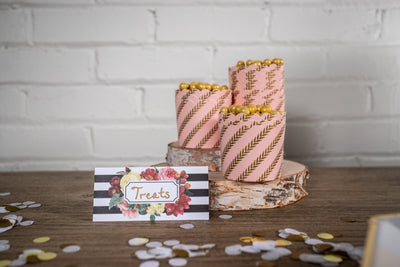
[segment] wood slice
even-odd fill
[[[231,210],[241,210],[262,209],[280,207],[291,204],[308,195],[305,189],[306,182],[309,178],[308,168],[304,165],[293,161],[284,160],[282,164],[282,174],[280,178],[273,181],[262,183],[247,183],[228,180],[223,177],[221,172],[210,172],[209,176],[210,210],[220,210],[224,211]]]
[[[208,166],[210,171],[214,172],[221,170],[220,149],[219,148],[207,149],[195,149],[179,147],[177,142],[173,142],[168,145],[168,150],[166,158],[167,162],[169,166]]]

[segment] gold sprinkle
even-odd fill
[[[42,261],[46,261],[51,260],[57,257],[57,254],[53,252],[42,252],[37,255],[38,259]]]
[[[11,265],[11,260],[0,260],[0,267],[5,267],[9,265],[10,263]]]
[[[262,262],[258,262],[257,265],[257,267],[275,267],[276,265],[277,264],[273,262],[263,261]]]
[[[246,65],[249,66],[255,63],[254,62],[254,61],[250,59],[249,59],[246,61]]]
[[[332,234],[328,233],[319,233],[317,236],[322,239],[333,239],[334,237]]]
[[[265,231],[255,231],[251,234],[254,236],[259,237],[265,237],[267,235]]]
[[[269,66],[273,63],[272,62],[270,59],[266,59],[263,61],[263,65],[264,64],[268,66]]]
[[[177,257],[186,258],[190,255],[189,254],[186,250],[180,249],[174,249],[173,252]]]
[[[220,89],[220,85],[218,84],[213,84],[212,86],[212,90],[219,90]]]
[[[190,85],[187,83],[181,83],[179,87],[181,89],[179,90],[188,89]]]
[[[303,241],[304,239],[303,235],[299,234],[293,234],[289,235],[286,239],[290,241]]]
[[[32,241],[35,243],[44,243],[50,240],[50,237],[40,237],[35,239]]]
[[[14,225],[7,219],[0,219],[0,228],[4,228]]]
[[[315,249],[316,249],[321,252],[325,252],[330,251],[333,249],[333,246],[329,244],[322,243],[314,245]]]
[[[292,244],[292,242],[287,240],[279,239],[280,240],[276,240],[277,247],[278,246],[288,246]]]
[[[289,257],[294,260],[299,260],[299,258],[302,253],[297,251],[298,252],[292,252],[292,253]]]
[[[338,263],[342,262],[344,260],[341,257],[337,255],[328,254],[323,256],[326,261]]]
[[[245,62],[240,60],[240,61],[237,62],[236,66],[238,67],[245,66]]]
[[[26,258],[27,262],[31,264],[33,264],[41,262],[41,261],[38,257],[37,255],[28,255]]]
[[[252,242],[253,237],[247,236],[242,236],[244,237],[240,237],[239,240],[245,243],[249,243]]]
[[[6,205],[5,208],[7,211],[14,212],[19,210],[19,208],[15,206],[10,205]]]

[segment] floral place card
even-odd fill
[[[93,216],[93,221],[144,221],[167,220],[209,220],[208,166],[185,166],[183,167],[143,167],[99,168],[95,169]]]

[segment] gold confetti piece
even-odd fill
[[[343,261],[343,259],[339,256],[331,254],[328,254],[323,256],[326,261],[332,262],[339,263]]]
[[[277,247],[278,246],[288,246],[292,244],[292,242],[287,240],[279,239],[280,240],[276,240]]]
[[[330,232],[330,234],[331,234],[335,237],[341,237],[344,235],[342,233],[338,232]]]
[[[319,233],[317,236],[322,239],[333,239],[334,237],[332,234],[328,233]]]
[[[266,239],[262,237],[253,237],[252,240],[252,242],[259,241],[265,241]]]
[[[299,260],[299,258],[302,253],[298,251],[294,252],[292,252],[292,253],[289,257],[294,260]]]
[[[251,234],[254,236],[259,237],[265,237],[267,235],[265,231],[255,231]]]
[[[174,249],[173,252],[177,257],[183,258],[187,258],[189,255],[189,254],[186,250],[180,249]]]
[[[38,259],[42,261],[46,261],[51,260],[57,257],[57,254],[53,252],[42,252],[37,255]]]
[[[0,267],[4,267],[8,266],[11,262],[10,260],[0,260]]]
[[[252,242],[253,237],[247,236],[242,236],[244,237],[240,237],[239,240],[245,243],[249,243]]]
[[[258,262],[257,265],[257,267],[275,267],[276,265],[277,264],[273,262],[263,261],[262,262]]]
[[[13,223],[12,223],[7,219],[0,219],[0,228],[5,228],[13,225]]]
[[[333,246],[329,244],[321,243],[319,244],[314,245],[314,246],[318,251],[323,252],[329,251],[333,249]]]
[[[147,238],[143,238],[139,237],[137,238],[133,238],[128,241],[128,244],[131,246],[138,246],[143,245],[149,242],[149,239]]]
[[[50,237],[40,237],[35,239],[32,241],[35,243],[44,243],[50,240]]]
[[[289,235],[286,239],[290,241],[303,241],[304,239],[303,235],[299,234],[293,234]]]
[[[32,264],[39,263],[40,261],[40,260],[37,255],[29,255],[25,257],[27,258],[26,259],[28,263]]]
[[[18,211],[20,209],[18,207],[10,205],[6,205],[5,208],[7,211],[12,212]]]
[[[347,217],[341,217],[340,219],[344,222],[356,222],[357,220],[353,218]]]

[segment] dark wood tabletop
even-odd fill
[[[0,192],[11,192],[11,196],[0,196],[0,206],[9,203],[32,200],[42,204],[41,207],[20,210],[14,213],[34,222],[31,226],[19,226],[0,234],[0,240],[5,239],[10,241],[11,248],[0,253],[0,260],[15,259],[24,249],[35,248],[58,253],[56,259],[46,262],[41,262],[36,266],[137,266],[142,262],[133,256],[134,251],[145,247],[129,247],[128,240],[134,237],[147,237],[154,241],[164,241],[168,239],[177,239],[186,244],[198,244],[215,243],[216,245],[207,256],[188,258],[188,266],[256,266],[256,262],[261,260],[261,254],[242,254],[238,256],[227,256],[223,250],[227,245],[240,244],[239,237],[251,235],[256,229],[267,232],[267,239],[278,239],[277,230],[289,227],[305,232],[313,238],[320,232],[340,232],[344,236],[333,239],[332,242],[348,242],[356,246],[364,246],[368,225],[368,220],[372,215],[400,212],[400,168],[310,168],[311,178],[306,188],[310,195],[296,203],[281,208],[247,211],[223,212],[210,211],[210,221],[189,221],[195,225],[194,229],[186,230],[179,228],[183,221],[131,222],[92,222],[93,188],[93,172],[46,172],[0,173]],[[276,261],[277,266],[316,266],[284,257]],[[60,244],[75,243],[81,246],[81,251],[69,254],[61,253]],[[301,242],[295,242],[287,249],[312,253],[311,247]],[[41,244],[36,244],[31,240],[41,236],[48,236],[52,240]],[[339,266],[357,266],[357,262],[346,260]],[[356,219],[354,223],[343,222],[340,217],[350,217]],[[219,214],[230,214],[234,218],[225,220],[219,218]],[[167,260],[160,260],[162,266],[168,266]],[[0,214],[1,218],[7,214]]]

